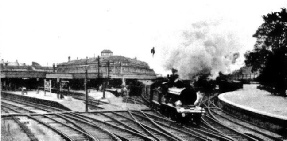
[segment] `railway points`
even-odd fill
[[[263,131],[259,132],[260,128],[245,121],[241,121],[235,117],[230,116],[226,119],[227,114],[223,113],[214,103],[209,103],[211,113],[202,117],[204,121],[200,126],[194,126],[186,125],[176,122],[156,111],[154,111],[146,107],[147,101],[140,96],[124,97],[117,98],[110,93],[107,93],[107,98],[109,102],[99,102],[97,99],[91,100],[94,104],[98,104],[103,108],[96,108],[88,113],[82,111],[71,110],[73,111],[60,111],[56,108],[52,112],[53,108],[43,107],[39,104],[22,100],[3,98],[2,103],[1,112],[2,116],[1,121],[9,124],[9,130],[21,130],[21,136],[25,140],[48,140],[50,135],[58,135],[56,137],[60,140],[71,140],[75,139],[82,140],[221,140],[260,140],[264,139],[271,140],[284,140],[285,137],[262,128]],[[84,100],[80,98],[75,99],[71,97],[70,99],[54,100],[60,103],[78,101],[84,104]],[[8,124],[3,124],[2,127],[3,131],[8,138],[13,135],[12,132],[9,136],[7,128]],[[239,123],[257,130],[258,131],[253,131],[244,127],[236,127],[230,124],[239,124]],[[48,131],[48,135],[44,135],[38,131],[43,130]],[[28,95],[24,95],[25,97],[32,96],[33,93],[28,91]],[[214,115],[214,120],[224,123],[213,123],[216,121],[210,120]],[[227,121],[228,118],[233,118],[233,121]],[[43,110],[46,109],[44,113],[37,110]],[[60,124],[62,127],[65,123],[65,127],[59,128]],[[227,129],[226,126],[228,126],[233,129]],[[140,108],[131,108],[134,107],[142,107]],[[239,132],[243,130],[246,132]],[[16,138],[18,136],[12,136]]]

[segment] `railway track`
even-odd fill
[[[11,120],[10,122],[15,122],[15,125],[16,123],[25,134],[26,134],[29,139],[29,140],[34,141],[38,141],[38,140],[28,127],[27,127],[25,123],[23,123],[18,119],[20,118],[14,117],[13,116],[4,120],[2,119],[1,118],[2,123],[1,125],[6,123],[4,122],[9,122],[9,120]],[[7,109],[3,109],[3,111],[7,111]],[[25,138],[27,136],[22,136]],[[26,139],[22,139],[24,140]],[[2,111],[2,108],[1,109]]]
[[[122,122],[128,124],[126,125],[131,125],[131,121],[134,125],[135,128],[136,126],[140,127],[143,132],[142,133],[146,134],[148,136],[152,137],[156,140],[177,140],[176,138],[171,136],[164,132],[163,133],[161,129],[157,128],[159,127],[152,126],[144,122],[142,121],[144,120],[139,120],[135,117],[134,116],[130,111],[125,111],[127,112],[122,112],[114,113],[114,117],[115,116],[122,119],[121,120]]]
[[[17,109],[23,113],[41,113],[58,112],[62,112],[66,110],[64,110],[59,108],[48,106],[46,105],[33,103],[24,101],[14,100],[8,99],[10,100],[4,99],[1,100],[1,105],[5,107],[7,107],[7,106],[11,108]]]
[[[283,137],[278,134],[272,132],[265,129],[259,127],[251,123],[244,120],[238,119],[238,117],[235,117],[225,112],[218,107],[213,103],[212,103],[209,105],[214,107],[210,109],[209,108],[210,116],[211,116],[215,119],[221,123],[234,129],[242,133],[257,139],[260,140],[271,140],[278,141],[283,140]]]
[[[31,106],[31,107],[35,106],[41,108],[45,108],[46,110],[53,111],[59,111],[59,112],[63,111],[67,111],[67,110],[52,106],[50,106],[43,104],[36,103],[28,101],[16,99],[11,99],[3,98],[5,99],[1,99],[1,101],[4,100],[19,104],[26,106]]]
[[[30,116],[30,118],[31,118],[46,126],[55,131],[67,140],[75,141],[79,140],[80,141],[92,141],[96,140],[94,137],[87,133],[82,130],[81,129],[76,123],[72,122],[64,117],[63,116],[59,116],[56,114],[52,114],[54,115],[44,115]]]
[[[236,124],[233,120],[236,118],[234,117],[222,117],[222,115],[219,111],[215,112],[210,110],[209,106],[211,106],[210,99],[205,99],[204,102],[206,106],[207,111],[208,111],[206,115],[202,117],[202,121],[203,121],[200,127],[197,128],[186,126],[183,127],[186,128],[191,129],[191,131],[197,131],[199,135],[204,135],[211,139],[212,140],[246,140],[250,141],[267,140],[283,140],[278,136],[274,137],[259,131],[255,131],[251,128],[259,128],[256,126],[249,128],[248,127],[249,125],[245,122],[241,121],[241,123],[246,124],[246,126]],[[155,115],[150,113],[150,117],[154,119],[158,124],[164,124],[168,123],[169,119],[165,118],[161,118],[158,113]],[[179,125],[175,122],[171,120],[173,127],[177,126]],[[216,113],[216,117],[214,116]]]
[[[177,141],[186,140],[221,140],[225,138],[209,133],[204,134],[203,131],[196,130],[185,127],[163,117],[157,115],[150,111],[118,111],[116,112],[108,111],[105,112],[81,113],[58,113],[30,115],[27,116],[30,121],[36,122],[42,126],[42,128],[46,127],[49,132],[52,132],[57,135],[63,140],[173,140]],[[20,116],[12,116],[17,118]]]
[[[137,104],[142,105],[147,105],[147,101],[146,103],[140,96],[130,96],[128,97],[124,97],[123,100],[125,103]]]
[[[206,111],[207,111],[205,116],[202,117],[202,126],[212,132],[217,133],[223,136],[227,139],[232,140],[236,140],[257,141],[261,139],[253,138],[255,137],[243,133],[230,127],[230,125],[224,124],[216,119],[211,113],[211,108],[209,107],[213,107],[211,105],[212,101],[216,98],[217,94],[216,94],[212,96],[207,98],[208,99],[204,99],[203,104],[205,107]]]
[[[171,128],[177,128],[181,130],[182,132],[186,132],[195,136],[203,138],[206,140],[219,141],[229,140],[231,139],[227,138],[224,136],[212,131],[210,131],[210,129],[202,127],[202,126],[195,127],[193,126],[188,126],[181,124],[178,123],[167,118],[158,115],[160,115],[160,114],[155,112],[149,111],[144,111],[144,112],[147,116],[151,118],[157,123],[162,126],[168,126]]]
[[[182,128],[174,126],[171,126],[167,124],[165,124],[161,122],[157,122],[150,118],[150,113],[149,115],[144,113],[145,112],[139,111],[134,111],[133,114],[134,115],[137,117],[144,119],[146,118],[147,119],[157,126],[159,127],[165,132],[171,136],[175,136],[173,137],[176,138],[180,140],[208,140],[208,139],[202,136],[193,134],[188,131],[182,130]]]
[[[222,135],[231,140],[250,141],[256,141],[258,140],[247,135],[241,133],[229,127],[224,125],[212,118],[208,116],[206,116],[202,118],[203,122],[203,126],[214,131],[215,132]]]
[[[10,103],[8,103],[1,101],[1,106],[4,110],[5,112],[9,114],[18,113],[35,113],[35,111],[29,110],[23,107],[14,105]],[[43,112],[42,110],[41,112]]]
[[[46,127],[56,133],[50,136],[52,136],[55,134],[59,135],[64,140],[137,140],[155,140],[151,138],[138,132],[136,128],[132,130],[131,129],[117,126],[115,123],[109,123],[105,120],[110,119],[113,119],[108,116],[109,115],[99,114],[80,113],[76,114],[70,113],[69,114],[65,113],[60,113],[57,114],[53,113],[49,114],[26,115],[30,121],[36,122],[41,125]],[[19,109],[15,109],[6,107],[16,113],[20,113]],[[13,117],[18,118],[20,117],[11,115],[6,117],[5,115],[4,120],[9,117]],[[3,106],[2,110],[5,110]],[[101,119],[99,115],[102,115]],[[29,112],[33,113],[32,111]],[[26,132],[26,130],[23,131]]]
[[[114,121],[117,126],[122,126],[129,129],[141,134],[146,135],[144,136],[149,136],[155,139],[158,138],[152,134],[151,131],[150,131],[139,122],[133,119],[131,119],[121,115],[122,114],[118,114],[118,112],[104,112],[103,115],[107,116]]]
[[[83,113],[79,114],[69,114],[69,115],[71,118],[76,117],[89,123],[95,124],[96,125],[103,129],[106,129],[117,137],[122,140],[132,140],[136,141],[145,140],[153,140],[153,139],[140,133],[138,133],[134,131],[120,126],[116,126],[115,124],[111,122],[110,124],[109,120],[112,120],[100,114],[88,113]],[[67,115],[66,113],[65,115]]]
[[[7,135],[6,136],[2,134],[1,137],[2,138],[9,140],[11,140],[6,138],[12,138],[12,140],[24,140],[22,141],[28,140],[32,141],[45,140],[50,140],[54,139],[57,140],[62,141],[66,140],[62,137],[56,132],[53,131],[56,129],[52,130],[50,129],[40,123],[35,120],[32,119],[31,116],[27,115],[25,116],[9,116],[1,117],[1,122],[2,122],[1,126],[6,126],[6,128],[1,128],[2,132],[7,133],[15,131],[17,132],[17,134],[13,134]],[[2,109],[5,110],[7,109]]]
[[[285,135],[282,136],[282,135],[275,133],[265,128],[263,128],[255,124],[251,121],[248,121],[237,116],[235,116],[223,110],[215,104],[216,98],[217,100],[217,95],[211,97],[210,98],[205,100],[204,106],[208,109],[209,116],[216,120],[222,124],[231,128],[254,139],[261,140],[270,140],[279,141],[286,140],[287,136]]]
[[[99,125],[89,121],[83,118],[79,118],[73,115],[66,114],[61,116],[64,116],[69,120],[73,122],[77,123],[78,126],[82,127],[83,130],[97,139],[97,140],[102,141],[110,141],[112,140],[117,141],[122,140],[119,138],[114,134],[108,130]]]
[[[212,103],[208,103],[206,115],[202,117],[202,124],[198,126],[183,125],[163,116],[160,112],[150,110],[140,111],[97,111],[88,113],[66,112],[61,109],[46,107],[44,105],[14,100],[10,101],[3,99],[1,105],[1,113],[5,114],[1,119],[3,122],[17,124],[22,134],[25,134],[25,138],[28,140],[45,140],[54,136],[59,140],[113,140],[117,141],[124,140],[172,140],[176,141],[191,140],[203,140],[222,141],[245,140],[251,141],[260,140],[281,140],[280,136],[275,134],[271,134],[264,130],[256,126],[235,118],[221,110]],[[126,101],[133,104],[143,104],[146,102],[138,98],[140,97],[130,97],[126,99]],[[14,115],[9,113],[22,113],[25,115]],[[46,135],[43,133],[39,133],[39,131],[50,132]]]

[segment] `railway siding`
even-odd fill
[[[213,117],[207,114],[202,117],[204,121],[201,126],[194,126],[180,124],[163,116],[159,112],[147,110],[137,110],[107,111],[106,110],[94,111],[88,113],[84,112],[63,111],[59,111],[59,109],[50,109],[46,112],[41,114],[36,112],[34,109],[45,110],[45,105],[37,104],[32,102],[18,101],[17,100],[13,107],[13,101],[9,102],[6,101],[10,98],[4,97],[8,99],[2,103],[1,112],[8,113],[7,116],[2,116],[2,120],[15,117],[19,117],[19,112],[25,112],[21,116],[25,116],[38,123],[41,128],[45,127],[64,139],[69,140],[137,140],[173,140],[177,141],[186,140],[231,140],[235,139],[242,140],[254,140],[261,139],[261,137],[257,138],[254,136],[248,137],[251,132],[247,132],[243,134],[237,133],[235,130],[226,128],[230,123],[224,125],[220,125],[210,118],[208,117]],[[137,98],[141,97],[130,97],[122,101],[134,104],[142,104],[145,103]],[[36,135],[35,130],[27,131],[27,133],[35,133],[33,138],[33,134],[26,136],[32,140],[40,140],[44,139]],[[223,107],[227,105],[222,104],[219,99],[219,103]],[[225,121],[220,116],[219,119]],[[12,111],[14,114],[8,114]],[[237,110],[236,108],[231,110]],[[52,111],[56,111],[56,113]],[[46,113],[51,112],[53,113]]]
[[[32,97],[19,95],[11,93],[5,92],[1,92],[1,97],[3,98],[10,99],[14,99],[24,101],[28,101],[32,103],[47,105],[52,107],[56,107],[67,111],[70,111],[70,108],[68,108],[57,102],[48,100],[40,99]]]

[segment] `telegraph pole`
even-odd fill
[[[85,86],[86,100],[86,112],[88,112],[88,97],[87,84],[87,78],[88,80],[87,74],[88,64],[87,66],[88,57],[86,57],[86,61],[85,72]]]
[[[97,59],[98,63],[98,80],[100,77],[100,59],[99,55]]]
[[[109,77],[109,60],[107,63],[108,71],[107,69],[108,75],[107,81],[106,79],[104,82],[104,86],[103,95],[103,99],[105,99],[105,91],[106,87]]]
[[[109,74],[110,70],[110,62],[108,60],[108,73],[107,84],[109,84],[109,80],[110,76],[109,77],[110,73]]]

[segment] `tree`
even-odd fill
[[[270,87],[275,88],[276,91],[282,95],[285,95],[286,91],[287,83],[286,84],[287,78],[287,15],[286,8],[282,8],[281,12],[272,12],[267,14],[263,16],[264,23],[259,27],[253,37],[257,38],[257,40],[253,50],[246,53],[244,58],[246,58],[245,63],[248,66],[252,66],[252,71],[260,70],[259,82],[264,85]]]

